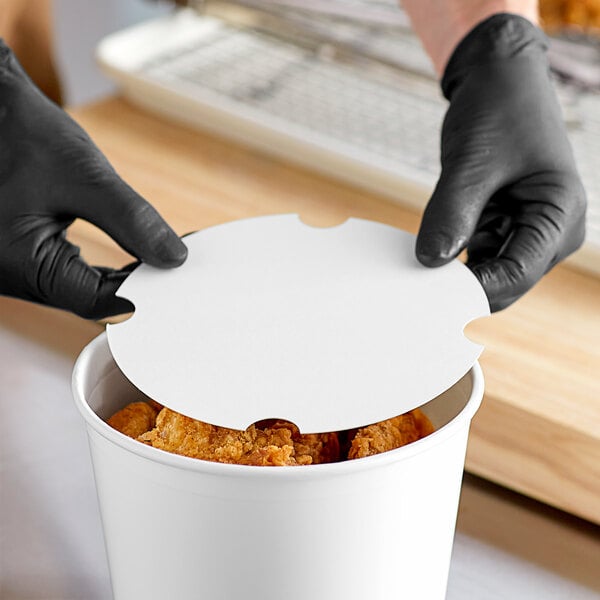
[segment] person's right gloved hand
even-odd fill
[[[8,47],[0,39],[0,294],[19,298],[71,311],[85,318],[97,319],[134,310],[130,302],[114,295],[128,272],[88,265],[79,255],[79,249],[65,240],[65,231],[75,218],[83,218],[105,231],[127,251],[138,259],[160,268],[176,267],[184,262],[188,253],[184,244],[150,204],[142,198],[120,178],[86,133],[63,111],[44,96],[29,79]]]
[[[468,263],[486,291],[492,311],[500,310],[518,299],[558,262],[576,250],[584,239],[586,198],[576,167],[549,72],[545,35],[528,20],[513,14],[497,14],[477,25],[457,46],[446,67],[441,86],[450,104],[442,129],[442,173],[424,214],[417,241],[416,256],[425,265],[434,267],[447,263],[465,249],[468,253]]]

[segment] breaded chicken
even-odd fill
[[[352,440],[348,454],[348,459],[356,459],[374,455],[398,448],[422,438],[435,431],[427,416],[421,410],[416,409],[407,413],[369,426],[358,429]]]
[[[159,411],[156,407],[145,402],[135,402],[128,405],[111,416],[108,422],[110,426],[129,437],[136,438],[154,428],[157,416]]]
[[[291,423],[274,420],[261,421],[242,431],[215,426],[181,415],[152,401],[131,403],[116,413],[108,420],[108,424],[126,435],[146,444],[173,453],[215,462],[259,466],[285,466],[318,464],[365,457],[397,448],[426,436],[435,430],[424,412],[417,409],[405,414],[363,428],[335,433],[303,434]]]
[[[600,0],[540,0],[539,5],[541,20],[544,27],[549,31],[559,30],[567,26],[575,27],[585,30],[596,30],[600,28]]]
[[[266,425],[251,425],[245,432],[216,426],[195,420],[165,408],[158,415],[155,428],[140,436],[138,440],[160,449],[185,456],[224,463],[261,466],[285,466],[318,464],[340,460],[339,444],[337,434],[333,433],[302,435],[293,424],[282,422],[272,422]]]

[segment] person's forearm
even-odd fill
[[[520,15],[537,24],[538,20],[538,0],[402,0],[402,4],[433,63],[438,74],[442,73],[453,51],[458,44],[475,25],[496,13],[512,13]]]

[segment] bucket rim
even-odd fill
[[[477,360],[467,373],[471,381],[471,393],[464,407],[447,423],[424,438],[395,449],[371,456],[358,459],[313,465],[304,465],[269,467],[221,463],[174,454],[139,442],[119,432],[106,423],[88,404],[84,391],[86,372],[91,358],[102,350],[103,345],[110,354],[105,331],[86,345],[75,362],[72,378],[72,391],[75,403],[88,428],[88,436],[91,442],[91,430],[112,444],[143,459],[169,467],[211,475],[234,477],[276,477],[284,479],[307,479],[347,475],[367,469],[384,468],[430,450],[447,439],[470,427],[470,422],[480,406],[483,399],[484,383],[483,373]],[[116,363],[110,372],[120,371]]]

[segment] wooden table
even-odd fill
[[[486,379],[486,395],[481,409],[473,422],[466,467],[471,472],[600,524],[600,280],[560,266],[517,304],[485,320],[469,324],[468,335],[486,346],[481,362]],[[416,233],[420,216],[399,204],[278,161],[218,138],[194,132],[144,113],[120,99],[110,99],[72,112],[109,158],[119,173],[160,211],[180,234],[239,218],[272,213],[298,213],[306,223],[323,226],[337,224],[352,216],[381,221]],[[0,323],[74,357],[85,343],[97,334],[101,326],[61,312],[0,297]],[[102,233],[87,223],[77,222],[69,237],[82,247],[84,257],[96,264],[119,266],[131,261],[130,257]]]

